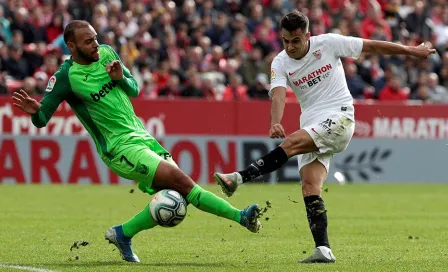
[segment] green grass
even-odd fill
[[[441,184],[383,184],[329,185],[329,190],[323,194],[329,217],[329,237],[338,263],[328,265],[316,264],[297,264],[297,260],[304,258],[313,251],[313,243],[307,223],[299,186],[295,184],[279,185],[252,185],[242,187],[229,201],[236,207],[242,208],[252,203],[258,203],[263,207],[268,199],[274,207],[265,214],[270,220],[262,219],[264,227],[259,234],[254,234],[234,223],[199,211],[189,205],[188,216],[182,224],[172,229],[158,227],[138,234],[133,240],[135,250],[141,260],[142,264],[128,264],[121,260],[118,251],[104,241],[104,233],[109,226],[125,221],[142,209],[149,200],[148,196],[136,190],[132,195],[129,186],[97,186],[83,185],[69,186],[39,185],[0,185],[0,264],[20,265],[62,271],[283,271],[420,271],[448,271],[448,215],[446,211],[448,186]],[[71,244],[79,239],[90,242],[88,246],[70,251]],[[205,186],[210,190],[222,196],[217,186]],[[0,267],[1,272],[9,269]]]

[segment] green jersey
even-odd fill
[[[121,63],[124,75],[123,79],[113,82],[106,71],[106,65],[115,60],[120,60],[118,55],[109,45],[99,45],[99,61],[86,65],[81,65],[70,59],[66,60],[59,69],[49,80],[44,97],[41,102],[41,109],[31,117],[33,124],[37,127],[44,127],[47,123],[61,102],[65,100],[70,106],[83,125],[94,140],[98,153],[103,157],[111,158],[114,148],[120,143],[126,143],[139,142],[153,139],[135,114],[129,98],[138,96],[139,92],[138,84],[125,66]]]

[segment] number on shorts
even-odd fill
[[[120,160],[121,164],[124,160],[125,162],[125,163],[132,167],[136,166],[130,162],[124,155],[122,155]]]

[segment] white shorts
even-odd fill
[[[344,151],[347,147],[354,133],[355,127],[355,122],[344,115],[340,113],[331,113],[321,117],[310,125],[302,128],[311,136],[319,151],[303,154],[297,156],[299,171],[304,166],[312,162],[316,159],[324,165],[328,174],[331,157],[335,154]]]

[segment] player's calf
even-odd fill
[[[224,192],[229,196],[235,191],[236,191],[235,180],[237,181],[237,185],[251,181],[260,176],[275,171],[285,164],[291,156],[318,150],[311,136],[304,130],[299,130],[287,137],[281,145],[259,159],[250,164],[247,168],[241,171],[237,172],[239,174],[221,174],[217,173],[218,175],[225,176],[233,183],[227,186],[218,181],[218,184],[222,187]]]
[[[328,223],[327,218],[327,211],[325,207],[323,199],[319,196],[315,195],[305,196],[304,199],[309,225],[316,247],[323,246],[330,248],[330,245],[328,240],[327,227]]]

